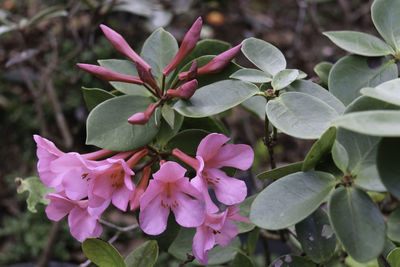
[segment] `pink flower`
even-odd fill
[[[151,166],[147,166],[143,169],[142,176],[140,182],[135,191],[135,194],[133,199],[131,199],[130,203],[130,207],[131,211],[138,209],[140,204],[140,199],[147,187],[151,172]]]
[[[173,155],[177,157],[194,168],[198,174],[190,181],[203,195],[206,206],[207,212],[214,213],[218,211],[218,207],[212,202],[208,192],[208,186],[214,189],[217,199],[225,205],[231,205],[239,203],[244,200],[247,194],[247,187],[243,181],[230,177],[223,171],[220,168],[227,166],[245,170],[251,167],[254,157],[254,152],[250,146],[242,144],[224,144],[230,139],[222,134],[213,133],[206,136],[200,143],[197,149],[196,159],[190,157],[177,149],[173,149]]]
[[[198,86],[198,83],[196,79],[194,79],[192,80],[187,82],[182,85],[175,90],[171,89],[167,90],[167,94],[168,96],[177,97],[185,99],[189,99],[195,92]]]
[[[86,71],[94,75],[103,80],[108,81],[116,81],[136,84],[143,85],[143,81],[140,78],[128,75],[126,75],[114,72],[104,67],[95,65],[79,63],[78,62],[77,66]]]
[[[89,190],[88,194],[90,207],[97,207],[102,205],[111,198],[112,204],[121,210],[126,211],[128,203],[134,197],[135,186],[132,181],[131,177],[134,173],[131,168],[144,156],[148,153],[147,149],[143,149],[136,153],[127,161],[121,159],[109,158],[101,162],[102,164],[92,169],[89,175]]]
[[[153,178],[140,200],[140,209],[139,220],[141,229],[146,233],[152,235],[157,235],[161,233],[166,229],[167,221],[170,211],[174,213],[177,223],[185,227],[196,227],[202,224],[204,219],[204,211],[200,202],[190,197],[201,198],[201,194],[191,185],[188,178],[184,176],[186,172],[185,168],[181,167],[178,163],[169,161],[163,164],[157,172],[153,174]]]
[[[193,245],[192,247],[193,253],[196,258],[201,264],[206,265],[208,261],[209,257],[207,251],[213,248],[216,243],[222,246],[227,246],[234,237],[238,234],[238,230],[236,226],[232,221],[233,220],[248,222],[248,219],[241,216],[236,213],[241,208],[231,206],[233,207],[228,207],[225,211],[219,214],[214,214],[206,213],[205,219],[203,224],[197,228],[196,233],[193,240]]]
[[[95,209],[88,207],[88,200],[80,200],[82,201],[71,200],[62,195],[58,194],[48,194],[46,198],[50,199],[50,204],[47,206],[46,211],[48,218],[54,221],[58,221],[68,214],[69,214],[68,219],[71,235],[79,241],[82,242],[87,238],[92,237],[99,237],[102,231],[102,227],[98,221],[103,211],[107,208],[109,201],[102,204],[103,205]]]
[[[176,68],[179,64],[195,47],[199,39],[202,26],[202,19],[200,16],[194,23],[185,36],[179,49],[179,50],[175,56],[168,65],[164,68],[162,72],[165,76],[167,75]]]

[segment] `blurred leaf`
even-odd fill
[[[260,179],[265,179],[276,180],[280,178],[296,172],[302,171],[303,161],[299,162],[293,163],[277,168],[262,172],[256,176]]]
[[[5,66],[7,68],[18,63],[28,60],[35,56],[39,53],[39,50],[37,49],[27,49],[17,54],[12,57],[7,61]]]
[[[345,259],[346,266],[353,267],[379,267],[378,261],[376,259],[366,262],[362,262],[362,263],[355,260],[350,256],[347,256]]]
[[[398,52],[400,51],[400,18],[399,14],[400,6],[400,2],[397,0],[375,0],[372,5],[371,10],[371,16],[374,24],[376,28],[381,35],[385,40],[388,43]]]
[[[271,84],[274,90],[276,91],[284,88],[291,84],[292,82],[296,80],[299,74],[299,71],[294,69],[286,69],[279,72],[275,75],[274,76],[272,81]]]
[[[333,65],[332,63],[323,61],[323,62],[318,63],[314,68],[314,71],[318,76],[320,80],[323,84],[328,85],[328,79],[330,71]]]
[[[233,259],[230,265],[232,267],[254,267],[254,263],[253,263],[252,259],[243,253],[239,251]]]
[[[64,8],[64,6],[59,5],[61,6],[52,6],[40,11],[34,16],[27,21],[26,26],[33,26],[36,24],[49,19],[62,16],[67,16],[68,14],[68,12],[62,8]]]
[[[153,240],[149,241],[147,241],[141,245],[133,251],[126,257],[125,262],[126,266],[129,267],[153,267],[155,264],[157,260],[159,252],[157,241]]]
[[[28,210],[31,212],[35,213],[37,212],[36,207],[37,204],[41,203],[47,206],[50,202],[50,200],[45,198],[47,194],[55,192],[54,191],[54,189],[46,187],[41,181],[38,177],[30,177],[25,179],[16,178],[19,180],[16,180],[18,184],[17,191],[18,194],[21,194],[25,192],[29,192],[28,197],[26,200],[28,206]]]
[[[400,107],[400,78],[392,80],[386,82],[379,85],[374,88],[369,87],[361,89],[361,94],[365,95],[369,97],[373,98],[390,103],[395,105],[399,105]]]
[[[247,110],[251,112],[256,115],[256,116],[262,120],[265,120],[266,110],[265,112],[265,107],[267,102],[265,97],[260,95],[255,95],[253,96],[241,103],[241,106],[245,108]]]
[[[307,260],[303,257],[291,255],[283,255],[273,261],[269,266],[270,267],[315,267],[317,266],[313,263]]]
[[[19,27],[15,24],[11,25],[0,25],[0,35],[4,34],[11,31],[15,30]]]
[[[153,3],[153,2],[145,0],[137,0],[133,1],[127,0],[117,0],[115,5],[112,7],[113,11],[115,11],[128,12],[136,15],[148,17],[152,15]]]
[[[400,199],[400,185],[399,181],[400,167],[397,160],[400,147],[400,138],[383,138],[380,142],[378,146],[377,157],[377,168],[382,182],[391,194],[398,199]]]
[[[400,207],[399,207],[392,211],[388,217],[387,222],[387,235],[390,239],[391,240],[396,242],[400,242]]]
[[[323,202],[333,189],[335,185],[335,179],[332,174],[316,171],[299,172],[288,175],[272,183],[262,191],[258,195],[251,206],[250,221],[262,228],[270,230],[275,230],[282,229],[295,224],[306,218],[309,215]]]
[[[387,261],[388,261],[391,267],[400,267],[400,248],[395,248],[395,249],[391,251],[387,257]]]
[[[240,209],[238,212],[238,214],[242,216],[242,217],[249,218],[250,214],[250,207],[257,195],[256,194],[246,198],[246,199],[237,205],[238,207],[239,205]],[[232,221],[234,222],[238,229],[238,232],[239,234],[248,232],[254,229],[255,227],[255,225],[253,223],[249,222],[250,223],[238,221]]]
[[[109,99],[114,97],[115,96],[110,93],[102,89],[96,88],[90,88],[82,87],[83,98],[88,109],[90,111],[99,104]]]
[[[384,56],[393,53],[393,50],[390,46],[380,39],[372,35],[360,32],[354,31],[329,31],[322,33],[326,36],[334,43],[341,48],[345,50],[355,54],[369,57]]]
[[[270,82],[272,81],[272,77],[268,74],[262,71],[255,69],[240,69],[233,74],[229,77],[232,78],[253,83],[263,83]]]
[[[159,118],[156,120],[154,113],[145,125],[133,125],[127,122],[129,117],[136,113],[145,111],[151,102],[149,98],[140,96],[126,95],[107,100],[94,108],[90,113],[87,120],[87,139],[85,143],[95,145],[102,148],[114,151],[126,151],[136,149],[149,143],[156,135],[159,129],[155,126],[159,123]]]
[[[376,205],[365,192],[357,188],[346,187],[340,187],[332,194],[328,204],[329,217],[337,237],[340,241],[348,254],[357,261],[364,262],[374,259],[382,253],[385,243],[386,226],[381,213],[379,209]]]
[[[118,267],[126,267],[125,263],[123,259],[117,250],[110,244],[100,239],[94,238],[87,238],[82,244],[82,249],[86,256],[94,263],[100,267],[111,267],[109,266]]]

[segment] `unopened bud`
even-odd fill
[[[130,200],[130,207],[131,211],[138,209],[140,205],[140,199],[143,194],[145,191],[148,185],[149,178],[151,173],[151,166],[147,166],[143,169],[142,176],[142,177],[139,184],[136,188],[134,198]]]
[[[189,70],[185,72],[178,74],[179,80],[185,80],[189,81],[196,78],[197,76],[198,69],[198,65],[197,60],[194,60]]]
[[[139,76],[142,81],[148,84],[153,88],[159,88],[157,83],[154,78],[151,72],[151,70],[144,68],[145,67],[138,63],[136,63],[136,68]]]
[[[143,85],[143,81],[140,78],[128,75],[126,75],[114,72],[104,67],[95,65],[79,63],[78,62],[77,66],[82,69],[94,75],[103,80],[108,81],[115,81],[131,83]]]
[[[162,72],[165,76],[167,75],[177,67],[182,61],[195,47],[199,39],[202,26],[202,19],[200,16],[194,23],[185,36],[177,53],[170,63],[166,66]]]
[[[193,96],[198,86],[198,83],[196,79],[190,81],[185,83],[175,90],[171,89],[168,90],[167,93],[168,96],[177,97],[185,99],[188,99]]]
[[[177,148],[176,148],[172,150],[172,155],[184,162],[196,170],[200,168],[200,162],[195,158],[193,158],[183,152]]]
[[[136,125],[143,125],[147,123],[157,106],[155,103],[151,103],[148,108],[143,112],[136,113],[129,118],[128,121],[130,123]]]

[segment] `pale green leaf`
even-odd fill
[[[326,85],[328,84],[328,79],[330,71],[333,65],[333,64],[329,62],[324,61],[319,63],[313,69],[314,71],[318,76],[321,82]]]
[[[232,78],[237,79],[249,82],[256,83],[263,83],[270,82],[272,79],[271,75],[268,74],[262,71],[254,69],[240,69],[233,74],[229,77]]]
[[[361,94],[390,103],[395,105],[399,105],[400,107],[400,80],[398,77],[397,79],[391,80],[386,82],[379,85],[374,88],[369,87],[361,89]]]
[[[398,53],[400,50],[400,1],[396,0],[375,0],[372,5],[371,10],[371,15],[373,22],[375,26],[378,31],[388,44],[390,44]]]
[[[54,192],[54,189],[46,187],[41,181],[38,177],[28,177],[30,178],[22,179],[18,178],[17,183],[18,184],[17,191],[18,194],[23,194],[21,193],[27,192],[29,193],[27,198],[26,201],[28,206],[28,210],[31,212],[35,213],[37,212],[36,207],[37,204],[41,203],[47,206],[50,202],[50,200],[46,198],[46,195]]]
[[[274,90],[279,90],[284,88],[291,84],[292,82],[296,80],[299,75],[299,71],[294,69],[286,69],[279,72],[275,75],[274,76],[272,81],[271,84]]]
[[[280,178],[296,172],[302,171],[303,161],[300,162],[298,162],[285,165],[278,168],[273,169],[266,171],[262,172],[256,176],[260,179],[265,179],[276,180]]]

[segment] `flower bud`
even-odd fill
[[[154,78],[151,72],[151,70],[144,68],[141,64],[137,63],[136,64],[136,68],[139,76],[142,81],[148,84],[153,88],[159,88],[157,83]]]
[[[128,75],[126,75],[114,72],[104,67],[95,65],[78,63],[77,66],[82,69],[94,75],[103,80],[108,81],[115,81],[131,83],[143,85],[143,81],[140,78]]]
[[[171,89],[168,90],[167,93],[168,96],[177,97],[185,99],[188,99],[193,96],[198,86],[198,83],[196,79],[190,81],[185,83],[175,90]]]
[[[182,61],[195,47],[199,39],[202,26],[202,19],[200,16],[194,23],[185,36],[177,53],[170,63],[166,66],[162,72],[165,76],[167,75],[177,67]]]
[[[178,76],[180,80],[187,80],[189,81],[196,78],[197,77],[198,67],[197,60],[194,60],[190,68],[187,72],[180,73]],[[183,74],[182,77],[181,79],[181,74]]]
[[[193,168],[197,170],[200,166],[200,162],[195,158],[193,158],[183,152],[177,148],[176,148],[172,150],[172,155],[184,162]]]
[[[115,49],[128,57],[137,64],[141,65],[144,69],[151,70],[151,66],[146,62],[138,55],[134,51],[129,45],[125,39],[118,33],[112,29],[102,24],[101,23],[100,27],[108,40],[111,42]]]
[[[147,123],[157,106],[155,103],[153,103],[149,105],[149,107],[145,110],[147,111],[136,113],[129,118],[128,121],[130,123],[136,125],[136,124],[143,125]]]
[[[143,169],[142,176],[142,177],[139,184],[136,188],[134,197],[130,202],[130,207],[131,211],[138,209],[140,205],[140,201],[139,201],[141,197],[145,191],[148,185],[149,178],[151,173],[151,166],[147,166]]]

